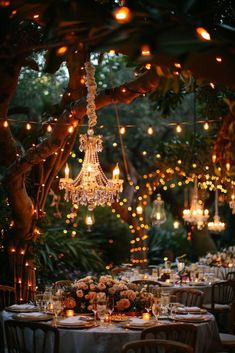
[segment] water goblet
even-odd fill
[[[105,316],[107,309],[107,307],[106,302],[107,302],[105,293],[99,293],[99,295],[97,297],[97,310],[98,314],[101,324],[101,326],[104,322]]]
[[[161,306],[159,298],[154,298],[154,300],[152,306],[152,312],[157,322],[158,322],[159,314],[160,316]]]
[[[111,316],[114,310],[114,306],[115,306],[114,302],[114,298],[113,296],[109,296],[107,299],[107,309],[110,316]]]

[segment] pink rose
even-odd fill
[[[82,290],[78,290],[77,289],[76,294],[78,298],[82,298],[83,296],[83,291]]]
[[[72,308],[76,307],[76,302],[74,298],[70,297],[66,298],[65,299],[65,307],[69,309],[74,309]]]
[[[118,311],[122,311],[129,308],[130,307],[130,303],[129,299],[123,298],[124,299],[120,299],[118,302],[117,300],[116,307]]]
[[[96,287],[92,282],[90,285],[90,290],[94,291],[96,288]]]
[[[109,293],[112,295],[114,295],[116,292],[115,288],[113,287],[109,289]]]
[[[106,289],[106,287],[104,283],[99,283],[98,286],[97,286],[100,291],[102,291]]]
[[[86,300],[89,300],[90,297],[89,294],[86,294],[85,297]]]
[[[97,293],[95,292],[91,292],[93,291],[89,292],[89,297],[91,301],[95,299],[96,299],[97,295]]]

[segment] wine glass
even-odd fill
[[[94,320],[96,323],[97,309],[97,300],[95,299],[93,299],[91,303],[92,307],[92,311],[94,315]]]
[[[99,295],[97,297],[97,310],[99,318],[101,322],[102,325],[104,322],[106,312],[107,308],[106,302],[107,302],[105,293],[99,293]]]
[[[152,294],[150,293],[146,293],[145,300],[145,309],[147,313],[148,311],[148,314],[151,310],[153,302]]]
[[[59,314],[63,311],[63,305],[62,298],[58,296],[54,296],[52,299],[52,306],[53,304],[52,310],[54,314],[54,324],[55,328],[57,326],[58,318]]]
[[[40,313],[41,312],[44,310],[45,304],[44,300],[43,299],[43,293],[39,293],[39,292],[35,294],[35,304],[39,309]]]
[[[154,300],[152,306],[152,312],[156,320],[157,322],[160,314],[161,308],[160,298],[154,298]]]
[[[107,309],[110,316],[111,316],[114,310],[114,298],[113,296],[109,296],[107,299]]]

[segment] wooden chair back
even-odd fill
[[[15,303],[16,298],[15,293],[15,289],[12,287],[4,285],[0,285],[0,310],[2,310],[6,307],[11,305]]]
[[[54,327],[45,324],[32,322],[26,322],[13,320],[9,320],[5,322],[6,341],[8,350],[8,353],[43,353],[47,352],[54,353],[59,353],[59,331]]]
[[[197,328],[195,325],[191,324],[184,323],[182,324],[165,324],[157,326],[150,327],[143,330],[141,334],[141,339],[155,339],[168,340],[180,342],[188,345],[192,348],[195,349],[196,340],[197,334]]]
[[[173,295],[176,297],[176,301],[186,306],[193,306],[202,307],[203,302],[203,298],[204,294],[202,291],[196,289],[186,288],[181,288],[173,291],[172,294]]]
[[[139,340],[137,341],[133,341],[124,345],[122,349],[121,353],[193,353],[193,349],[189,346],[185,344],[179,342],[168,340]]]
[[[235,280],[226,280],[228,281],[217,282],[212,284],[211,297],[211,307],[212,313],[215,309],[215,304],[222,304],[222,305],[226,304],[230,304],[234,301],[235,297]]]
[[[55,290],[62,289],[67,286],[69,286],[74,282],[70,280],[58,280],[60,281],[56,281],[53,285],[53,287]]]
[[[235,280],[235,271],[231,271],[227,273],[225,277],[226,280]]]

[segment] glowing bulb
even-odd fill
[[[120,134],[124,135],[126,132],[125,126],[124,128],[123,126],[119,128],[121,129],[119,130]]]
[[[180,223],[178,221],[174,221],[173,224],[174,229],[179,229]],[[185,210],[184,209],[184,211],[185,211]]]
[[[226,169],[229,173],[231,165],[230,164],[228,161],[226,164]]]
[[[58,56],[62,56],[63,55],[67,52],[68,48],[67,46],[63,46],[59,48],[58,47],[57,51],[56,51]]]
[[[143,45],[141,48],[141,55],[143,56],[147,56],[151,55],[150,47],[147,45]]]
[[[215,154],[213,154],[212,157],[212,162],[215,163],[216,163],[216,160],[217,158]]]
[[[153,135],[154,132],[152,126],[149,126],[147,130],[147,134],[149,135]]]
[[[3,125],[6,129],[9,125],[7,120],[6,119],[3,123]]]
[[[118,162],[113,170],[113,180],[119,180],[120,170],[118,164]]]
[[[132,16],[132,14],[129,8],[124,6],[122,6],[113,11],[113,15],[115,19],[118,23],[123,24],[127,23],[131,20]]]
[[[27,123],[26,126],[26,130],[31,130],[32,127],[30,123]]]
[[[148,64],[145,64],[145,68],[148,70],[152,69],[151,68],[151,64],[150,63],[146,63]]]
[[[222,58],[220,57],[216,57],[216,61],[220,63],[222,62]]]
[[[196,31],[200,38],[201,38],[208,41],[211,40],[210,34],[202,27],[198,27],[197,29],[196,27]]]
[[[143,213],[143,207],[140,205],[139,204],[136,208],[136,212],[139,216],[140,215]]]
[[[52,126],[49,124],[47,127],[47,132],[51,132],[52,130]]]
[[[204,130],[209,130],[209,125],[208,121],[206,121],[203,126]]]
[[[182,132],[182,128],[179,123],[178,125],[177,123],[176,127],[176,131],[177,133],[181,133]]]
[[[73,133],[74,131],[74,127],[73,126],[69,126],[68,131],[69,133]]]

